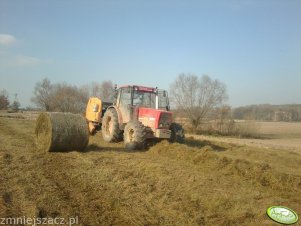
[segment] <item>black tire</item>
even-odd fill
[[[173,143],[175,142],[180,143],[184,143],[185,141],[184,129],[183,128],[180,124],[176,123],[172,123],[170,127],[171,132],[171,136],[169,140],[169,141]]]
[[[112,108],[109,109],[108,108],[104,115],[102,121],[102,136],[105,141],[110,142],[118,142],[122,140],[122,132],[119,128],[118,116],[116,110]]]
[[[146,128],[141,122],[137,121],[129,121],[125,127],[124,134],[124,138],[125,148],[129,150],[139,150],[144,148],[146,144],[146,137],[147,133]]]

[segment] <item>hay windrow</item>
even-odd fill
[[[48,151],[62,151],[83,150],[87,147],[89,140],[89,134],[87,125],[86,121],[84,117],[80,115],[68,113],[41,113],[38,118],[36,122],[35,133],[37,146],[39,150]]]
[[[297,175],[290,175],[282,172],[276,171],[272,166],[267,163],[261,163],[253,162],[240,158],[233,158],[220,155],[214,148],[208,145],[199,148],[186,146],[186,145],[175,143],[171,144],[167,141],[163,141],[158,144],[150,148],[149,152],[158,155],[168,157],[166,158],[181,160],[187,163],[198,166],[202,168],[208,168],[215,171],[219,171],[221,175],[228,177],[236,177],[242,180],[248,180],[261,186],[279,190],[288,190],[292,191],[299,190],[301,185],[301,177]]]

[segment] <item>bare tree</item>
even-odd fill
[[[85,110],[88,99],[88,93],[83,89],[77,88],[76,86],[72,86],[67,84],[55,84],[53,87],[53,93],[51,106],[51,110],[54,111],[68,112],[77,113],[83,112]]]
[[[172,100],[176,107],[186,115],[189,119],[195,131],[202,121],[214,108],[219,106],[223,104],[227,99],[226,86],[222,83],[220,81],[211,79],[210,77],[206,75],[199,77],[195,75],[189,74],[180,74],[176,79],[170,86],[170,92]]]
[[[113,81],[107,80],[109,81],[104,81],[102,82],[100,87],[101,93],[100,97],[101,97],[103,101],[110,102],[112,102],[114,98],[114,86],[112,82]]]
[[[4,109],[5,110],[7,109],[10,103],[9,102],[9,98],[8,100],[9,95],[7,91],[6,90],[2,90],[0,93],[0,110]]]
[[[43,80],[36,83],[34,90],[34,95],[31,99],[31,101],[39,107],[40,107],[46,110],[46,111],[50,111],[51,109],[51,104],[53,92],[53,86],[48,78],[44,78]]]
[[[88,85],[86,85],[82,86],[82,89],[84,89],[88,90],[90,96],[97,97],[106,102],[112,102],[114,98],[114,86],[112,82],[113,81],[108,80],[100,83],[94,82],[93,82]]]
[[[231,113],[231,107],[228,105],[222,105],[214,110],[214,116],[216,120],[217,128],[218,132],[221,134],[227,134],[229,135],[231,131],[230,132],[231,128],[229,128],[233,125],[234,121],[232,120]]]
[[[39,107],[43,108],[47,111],[54,111],[71,112],[76,113],[83,112],[86,106],[88,99],[89,95],[87,89],[81,88],[77,88],[76,86],[72,86],[65,83],[61,84],[59,83],[55,84],[51,84],[50,79],[45,78],[41,82],[37,82],[34,91],[34,97],[30,100]]]
[[[90,86],[90,96],[97,97],[101,98],[101,84],[96,82],[92,82]]]

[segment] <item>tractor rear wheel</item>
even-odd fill
[[[122,140],[122,132],[119,128],[118,116],[116,110],[112,108],[108,109],[107,109],[103,117],[102,122],[102,136],[105,141],[110,142],[118,142]]]
[[[183,127],[180,124],[176,123],[172,123],[170,127],[171,132],[171,136],[169,140],[171,142],[184,143],[185,140],[184,131]]]
[[[137,150],[142,149],[145,147],[146,141],[146,137],[147,133],[146,128],[140,121],[129,121],[125,127],[124,134],[124,138],[125,148],[129,150]]]

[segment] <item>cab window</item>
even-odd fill
[[[130,105],[131,103],[131,93],[130,89],[126,88],[122,88],[120,91],[120,104],[123,105]]]

